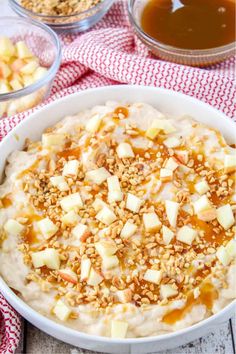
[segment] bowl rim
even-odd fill
[[[55,32],[51,28],[45,24],[30,18],[18,18],[11,16],[0,17],[0,22],[2,25],[5,21],[7,23],[12,21],[15,25],[16,22],[29,25],[36,28],[36,27],[48,33],[55,45],[56,51],[55,59],[45,75],[34,83],[23,88],[19,90],[14,91],[7,93],[0,94],[0,101],[6,101],[19,98],[23,96],[26,96],[36,91],[40,88],[45,85],[52,80],[55,76],[60,66],[61,60],[61,46],[59,38]]]
[[[88,9],[81,12],[77,12],[73,14],[69,15],[47,15],[39,13],[37,13],[27,9],[21,5],[18,1],[14,0],[9,0],[10,4],[18,9],[18,11],[23,12],[29,15],[30,17],[33,16],[41,17],[43,20],[50,19],[65,19],[72,18],[79,15],[84,15],[89,14],[92,10],[96,10],[99,9],[107,4],[111,3],[115,0],[102,0],[97,4]]]
[[[216,320],[230,313],[233,314],[236,309],[236,300],[234,300],[227,305],[218,312],[203,320],[190,326],[173,332],[153,336],[134,338],[116,339],[95,335],[88,334],[63,325],[41,314],[28,305],[26,302],[16,295],[3,279],[0,274],[0,290],[9,302],[22,316],[26,318],[35,325],[41,327],[46,333],[48,328],[53,329],[55,337],[60,338],[59,335],[65,334],[68,339],[68,344],[70,338],[84,339],[92,342],[96,341],[103,344],[118,344],[129,345],[153,342],[157,343],[161,341],[167,341],[174,338],[185,335],[209,326],[213,324]],[[46,113],[49,108],[54,108],[58,103],[62,104],[67,101],[73,100],[74,97],[79,97],[85,95],[91,95],[98,94],[99,91],[108,90],[121,90],[124,88],[132,90],[139,90],[139,89],[167,93],[173,96],[185,98],[190,102],[196,102],[200,105],[212,110],[212,112],[216,112],[221,115],[223,121],[227,121],[233,123],[233,121],[223,113],[210,105],[195,98],[182,93],[167,89],[140,85],[115,85],[111,86],[107,86],[92,88],[86,90],[80,91],[56,100],[43,107],[31,114],[14,127],[0,143],[0,152],[4,144],[7,145],[10,141],[22,128],[27,127],[27,123],[34,120],[38,114]]]
[[[159,41],[145,32],[137,22],[133,14],[133,6],[135,2],[135,0],[128,0],[127,3],[128,14],[131,25],[135,28],[136,32],[146,40],[148,42],[152,42],[150,43],[154,46],[159,46],[163,51],[167,52],[171,52],[176,55],[187,57],[197,57],[202,56],[206,57],[214,55],[218,55],[229,50],[235,49],[236,47],[236,40],[225,45],[206,49],[189,49],[181,48],[169,45]]]

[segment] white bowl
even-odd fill
[[[71,95],[50,104],[28,117],[14,129],[11,132],[0,144],[0,176],[2,175],[7,157],[13,151],[17,149],[22,149],[26,138],[39,139],[44,129],[56,123],[66,115],[74,114],[81,110],[91,107],[98,104],[102,104],[108,100],[114,100],[130,102],[140,101],[145,102],[157,107],[161,111],[174,115],[188,114],[192,116],[197,120],[219,129],[230,145],[236,141],[236,132],[235,123],[220,112],[208,105],[188,96],[163,89],[138,86],[112,86],[93,89]],[[43,331],[67,343],[87,349],[110,353],[124,354],[129,353],[138,354],[155,352],[176,347],[191,341],[202,336],[211,331],[217,326],[231,317],[236,309],[236,301],[232,302],[218,313],[190,327],[168,334],[152,337],[125,339],[113,339],[85,334],[74,330],[59,324],[39,314],[18,297],[13,292],[0,277],[0,291],[14,308],[25,318],[30,322]]]

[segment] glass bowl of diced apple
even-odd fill
[[[59,40],[55,32],[45,25],[33,20],[13,17],[2,17],[0,20],[0,119],[26,110],[32,108],[40,103],[48,96],[61,61],[61,50]]]

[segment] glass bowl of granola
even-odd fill
[[[23,17],[28,17],[42,22],[52,27],[56,31],[60,32],[67,31],[72,31],[79,32],[87,30],[98,22],[107,12],[115,0],[90,0],[82,1],[66,0],[60,1],[56,0],[52,1],[40,0],[35,1],[31,0],[9,0],[10,5],[16,13]]]

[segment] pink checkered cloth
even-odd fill
[[[103,20],[90,31],[80,35],[65,35],[61,38],[63,43],[63,61],[54,83],[51,97],[43,104],[31,110],[0,121],[0,140],[16,125],[33,111],[53,100],[87,88],[124,83],[153,86],[174,90],[197,98],[213,106],[233,119],[235,111],[234,99],[236,95],[236,89],[234,82],[235,59],[231,58],[223,63],[204,69],[194,68],[175,64],[156,59],[149,53],[147,49],[135,36],[129,24],[126,6],[126,0],[120,0],[115,3]],[[20,328],[19,319],[17,315],[9,306],[2,296],[0,296],[1,329],[0,333],[2,337],[0,349],[0,354],[13,353],[19,340]]]

